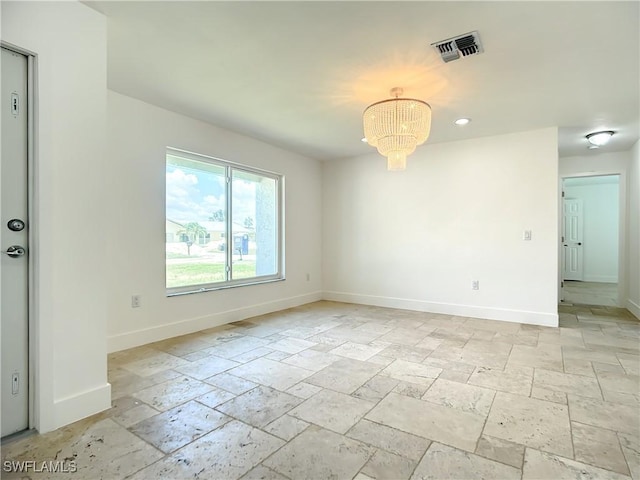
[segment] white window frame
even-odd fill
[[[179,287],[166,287],[166,272],[165,276],[165,285],[167,297],[196,293],[212,291],[229,288],[281,281],[285,280],[284,261],[284,175],[205,155],[167,146],[165,157],[165,170],[167,163],[167,159],[169,155],[199,162],[207,163],[225,168],[226,188],[225,192],[227,211],[225,221],[225,231],[224,236],[227,240],[225,251],[226,256],[225,269],[226,280],[212,283],[191,285]],[[276,182],[276,212],[277,218],[276,273],[272,274],[232,280],[232,276],[233,247],[228,243],[233,241],[233,216],[232,174],[234,170],[262,176],[272,179]],[[165,196],[165,220],[166,218],[166,194]],[[166,271],[166,255],[165,257],[165,273]]]

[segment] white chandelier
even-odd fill
[[[431,108],[426,102],[419,100],[399,97],[403,92],[402,88],[395,87],[390,92],[395,98],[382,101],[373,104],[366,108],[363,115],[364,133],[367,143],[376,147],[379,153],[388,159],[387,165],[389,170],[404,170],[406,166],[406,157],[415,151],[416,147],[424,143],[429,135],[431,123]]]

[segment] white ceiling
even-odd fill
[[[85,2],[108,16],[108,85],[113,90],[324,161],[369,153],[374,149],[362,142],[361,113],[368,104],[387,98],[392,87],[404,87],[405,96],[423,99],[433,107],[433,124],[429,144],[555,126],[559,126],[560,156],[588,155],[629,149],[639,138],[640,76],[639,1],[503,2],[406,2],[346,1],[326,2],[166,1],[118,2]],[[445,64],[429,44],[477,29],[486,52]],[[604,128],[617,132],[609,144],[597,151],[588,150],[585,134]],[[453,126],[454,119],[471,116],[472,122],[464,128]]]

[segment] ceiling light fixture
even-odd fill
[[[456,120],[455,120],[454,124],[458,126],[463,126],[468,124],[472,121],[471,120],[470,118],[460,118]]]
[[[609,142],[614,133],[613,131],[599,131],[601,132],[596,132],[586,135],[587,140],[593,145],[597,147],[603,146]]]
[[[387,165],[389,171],[402,170],[406,169],[406,157],[415,151],[416,147],[424,143],[429,135],[431,124],[431,107],[424,101],[406,98],[398,98],[404,93],[401,88],[395,87],[390,92],[395,98],[382,101],[373,104],[366,108],[363,115],[364,132],[367,142],[371,145],[376,147],[379,153],[388,159]]]

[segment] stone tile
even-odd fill
[[[283,415],[303,401],[298,397],[281,392],[268,387],[259,386],[223,404],[219,405],[216,409],[247,424],[257,427],[263,427]]]
[[[309,384],[305,382],[300,382],[287,390],[286,392],[301,398],[305,399],[309,398],[317,393],[323,389],[315,385]]]
[[[229,370],[230,374],[244,378],[250,381],[275,388],[283,391],[308,377],[312,372],[305,369],[263,358],[261,358],[242,365],[233,369]]]
[[[130,427],[135,424],[153,416],[158,414],[159,411],[141,402],[137,406],[112,416],[111,417],[114,421],[126,428]]]
[[[595,361],[603,363],[610,363],[616,365],[620,364],[619,363],[615,353],[602,351],[584,347],[568,346],[562,346],[563,357],[566,359],[576,359],[580,360]]]
[[[389,479],[400,480],[404,480],[409,479],[417,463],[404,457],[387,452],[383,450],[378,450],[369,460],[362,469],[361,472],[371,478],[383,480]]]
[[[236,356],[232,357],[233,362],[246,363],[256,359],[265,356],[270,353],[275,352],[269,348],[265,347],[261,347],[254,349]]]
[[[323,390],[305,401],[289,413],[292,416],[307,421],[334,431],[343,434],[345,433],[369,411],[375,404],[371,402],[349,396],[345,394],[329,390]]]
[[[397,386],[393,390],[393,392],[398,394],[414,398],[421,399],[428,389],[430,385],[422,384],[417,384],[406,382],[400,381]]]
[[[379,354],[379,356],[410,361],[416,363],[420,363],[426,359],[433,351],[432,349],[421,348],[417,346],[411,346],[395,344],[392,344],[385,347]]]
[[[411,329],[398,327],[400,328],[395,328],[391,331],[379,337],[378,340],[396,344],[407,345],[414,346],[427,336],[427,332]]]
[[[607,402],[600,400],[573,395],[569,395],[568,398],[571,420],[576,422],[640,436],[640,426],[638,420],[638,410],[632,406]]]
[[[436,338],[427,336],[415,345],[415,349],[422,349],[432,351],[436,349],[443,343],[443,339]]]
[[[488,389],[471,385],[463,384],[439,378],[430,387],[422,398],[427,401],[466,412],[486,417],[488,414],[495,395],[495,391]]]
[[[484,457],[518,468],[522,468],[524,456],[525,447],[521,445],[494,437],[483,435],[479,440],[475,453]]]
[[[307,338],[309,340],[321,343],[333,343],[335,347],[348,341],[357,343],[366,344],[381,337],[378,333],[374,332],[360,330],[344,326],[340,326],[323,332],[319,335]]]
[[[563,371],[562,351],[560,345],[545,344],[534,347],[514,344],[508,362],[508,366],[522,366],[539,368],[543,368],[548,370]]]
[[[471,384],[518,395],[529,396],[532,387],[533,379],[533,368],[517,366],[513,366],[503,370],[480,367],[475,370],[467,382]]]
[[[626,373],[632,375],[640,375],[640,356],[636,355],[626,354],[622,353],[618,353],[617,356]]]
[[[206,351],[212,355],[229,359],[252,350],[269,345],[270,341],[265,339],[248,336],[243,336],[241,337],[237,337],[223,343],[216,344],[208,349]]]
[[[313,426],[308,428],[264,462],[264,465],[292,479],[348,479],[353,478],[367,461],[373,452],[372,448],[362,443],[327,430]]]
[[[187,478],[205,480],[216,478],[224,479],[239,478],[280,448],[285,442],[275,437],[237,421],[233,420],[223,426],[200,438],[158,462],[138,472],[131,480],[144,480],[164,478],[170,479]]]
[[[602,397],[599,385],[595,378],[585,376],[568,374],[564,373],[546,370],[539,368],[534,372],[534,386],[549,390],[575,394],[581,396],[601,399]]]
[[[586,425],[580,423],[572,422],[572,432],[575,456],[575,460],[610,470],[627,475],[630,475],[629,469],[626,462],[618,441],[618,438],[615,432],[597,427]]]
[[[330,351],[329,353],[340,356],[354,359],[364,361],[381,352],[386,347],[376,347],[352,342],[348,341]]]
[[[631,394],[636,394],[640,393],[640,376],[634,375],[629,375],[611,372],[603,371],[597,374],[598,381],[603,391],[606,390],[611,392],[615,392]]]
[[[178,372],[189,376],[198,380],[203,380],[207,378],[240,365],[240,363],[215,356],[209,356],[191,363],[173,368]]]
[[[617,435],[619,439],[622,451],[629,467],[633,480],[640,480],[640,438],[625,434],[619,433]]]
[[[164,454],[108,418],[94,423],[87,421],[78,422],[59,431],[46,435],[50,439],[57,439],[57,442],[45,441],[38,442],[39,437],[28,437],[24,440],[32,447],[25,452],[15,456],[7,446],[2,446],[3,459],[18,461],[36,461],[36,463],[60,460],[66,461],[73,460],[78,470],[73,473],[62,473],[58,478],[124,478],[149,465],[161,458]],[[53,478],[46,471],[42,476],[19,474],[13,478]],[[11,477],[3,471],[2,478]]]
[[[318,343],[302,339],[290,337],[288,337],[273,343],[269,344],[269,348],[274,350],[281,351],[291,354],[295,354],[312,347]]]
[[[368,359],[367,362],[385,367],[391,364],[396,359],[389,357],[383,356],[379,354]]]
[[[523,469],[522,480],[557,479],[577,479],[600,480],[629,480],[629,477],[572,460],[551,454],[528,448],[525,453],[525,459]]]
[[[272,470],[262,465],[257,466],[242,476],[240,480],[288,480],[287,478]]]
[[[520,480],[520,470],[516,468],[496,462],[468,452],[437,443],[433,443],[430,447],[417,467],[411,479],[416,480],[440,480],[449,479],[453,480],[478,478],[487,479]]]
[[[581,375],[586,376],[595,377],[595,372],[593,368],[592,361],[580,359],[564,358],[564,372],[570,374]]]
[[[181,377],[147,388],[135,393],[133,396],[155,408],[161,411],[167,410],[207,393],[212,389],[210,385],[193,379],[189,377]]]
[[[237,394],[241,394],[256,387],[258,383],[251,382],[245,379],[226,373],[222,373],[205,379],[206,383],[210,384],[232,393]]]
[[[441,374],[440,374],[438,378],[452,381],[465,384],[467,383],[471,375],[470,373],[465,373],[457,371],[449,370],[443,370]]]
[[[584,342],[587,347],[598,346],[607,346],[614,347],[617,349],[627,349],[636,353],[640,350],[640,345],[637,339],[623,336],[605,335],[600,332],[585,331],[583,334]]]
[[[371,378],[382,370],[382,367],[371,363],[350,359],[342,359],[334,363],[306,379],[306,382],[319,386],[327,388],[344,393],[351,394]]]
[[[283,415],[265,427],[264,430],[271,434],[283,439],[289,441],[307,428],[310,424],[304,421],[289,415]]]
[[[285,352],[279,351],[273,351],[263,357],[267,358],[271,360],[280,361],[281,361],[287,358],[291,357],[291,354]]]
[[[603,390],[603,396],[605,401],[608,402],[617,403],[634,406],[640,408],[640,394],[636,395],[617,392],[612,392],[607,390]]]
[[[292,355],[283,360],[284,363],[316,372],[321,370],[341,359],[342,357],[333,354],[312,349],[308,349],[294,355]]]
[[[159,351],[155,351],[152,355],[147,356],[143,358],[128,362],[122,365],[122,368],[140,376],[148,376],[165,370],[174,369],[181,366],[187,365],[189,362],[179,357]]]
[[[395,379],[381,375],[376,375],[357,390],[353,394],[355,397],[374,402],[374,403],[380,400],[396,387],[399,381]]]
[[[395,454],[403,456],[417,462],[422,456],[429,446],[432,441],[393,428],[363,419],[356,424],[347,432],[347,436]]]
[[[401,381],[428,386],[432,383],[437,376],[441,373],[441,369],[422,364],[410,362],[403,360],[396,360],[381,372],[382,375],[386,375]]]
[[[169,453],[178,449],[228,422],[232,419],[195,401],[190,401],[184,404],[145,420],[132,427],[130,431],[165,453]]]
[[[561,391],[556,391],[538,387],[534,386],[531,392],[531,397],[536,399],[548,401],[561,404],[567,405],[567,394]]]
[[[538,334],[537,333],[533,334],[529,332],[524,332],[528,334],[523,334],[522,332],[514,334],[510,333],[501,333],[499,332],[493,337],[492,342],[507,343],[514,345],[519,345],[536,346]]]
[[[568,408],[563,405],[501,392],[497,392],[483,434],[490,436],[570,457],[573,455]]]
[[[214,387],[211,391],[199,397],[195,398],[195,400],[211,408],[215,408],[217,406],[230,400],[237,395],[219,388]]]
[[[468,451],[474,451],[484,424],[484,417],[393,393],[389,393],[377,406],[366,415],[366,419],[419,436],[458,447]]]
[[[565,334],[553,332],[540,332],[538,338],[539,344],[551,344],[564,345],[579,346],[584,347],[584,342],[582,338],[581,332],[578,330],[572,330],[578,335]],[[566,331],[568,329],[558,329],[562,330]]]
[[[596,374],[608,372],[611,373],[615,373],[623,375],[627,373],[621,365],[615,365],[607,363],[592,362],[593,366],[593,370],[597,373]]]

